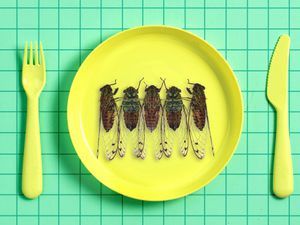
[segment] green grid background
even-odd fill
[[[201,224],[216,225],[273,224],[271,225],[300,224],[300,57],[300,0],[213,0],[60,0],[0,0],[0,7],[0,182],[0,224],[7,225],[20,224],[37,225],[75,224],[90,225],[140,225],[197,225]],[[92,177],[80,162],[74,150],[69,137],[66,121],[66,109],[68,93],[73,77],[84,58],[102,41],[114,34],[128,28],[148,24],[165,24],[183,28],[209,41],[226,57],[234,70],[243,93],[245,118],[243,131],[237,151],[227,168],[208,186],[186,197],[171,201],[151,203],[129,199],[111,191]],[[265,97],[265,83],[269,59],[278,36],[283,33],[287,33],[291,35],[289,108],[291,138],[294,164],[295,184],[294,194],[289,199],[279,200],[270,195],[270,185],[274,129],[274,114]],[[47,65],[47,82],[40,99],[40,115],[42,148],[43,154],[44,192],[37,200],[26,200],[20,193],[21,162],[23,149],[26,108],[26,98],[20,82],[23,48],[26,40],[43,40]]]

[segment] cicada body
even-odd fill
[[[188,87],[187,90],[192,96],[190,101],[189,112],[189,120],[188,118],[189,124],[189,133],[193,150],[198,158],[202,159],[205,155],[206,148],[211,148],[213,155],[214,151],[212,140],[209,122],[206,101],[206,97],[204,91],[205,87],[198,83],[192,83],[188,82],[194,86],[191,91]],[[209,137],[209,141],[207,140]]]
[[[116,82],[112,84],[107,84],[100,88],[100,94],[101,92],[100,101],[100,110],[99,123],[98,139],[97,148],[97,158],[99,157],[100,147],[104,148],[107,159],[112,160],[115,156],[119,149],[118,146],[118,109],[114,95],[117,93],[118,89],[117,87],[114,91],[111,87],[116,84]],[[119,151],[121,158],[124,154]]]
[[[182,115],[183,103],[180,92],[182,91],[178,88],[174,86],[173,86],[168,89],[167,88],[167,93],[165,102],[164,107],[166,114],[167,121],[170,128],[175,131],[179,126],[181,122]]]
[[[146,128],[149,130],[152,137],[152,139],[155,143],[158,139],[160,144],[161,144],[161,128],[162,130],[161,116],[162,108],[160,96],[159,94],[162,86],[159,88],[153,85],[149,85],[151,86],[145,88],[145,96],[143,102],[142,108],[142,112],[140,118],[138,133],[138,147],[135,152],[135,155],[139,158],[145,159],[145,150],[144,152],[145,144],[145,134]],[[159,126],[159,129],[156,128]]]
[[[120,149],[122,149],[125,153],[126,147],[126,141],[130,141],[136,144],[138,140],[137,141],[138,134],[136,131],[139,124],[141,113],[141,105],[140,100],[138,94],[140,85],[143,78],[139,81],[139,84],[137,88],[135,88],[131,86],[127,88],[123,91],[124,95],[120,109],[119,117],[120,119],[118,131],[119,131],[118,144]]]
[[[202,131],[205,125],[207,116],[207,110],[205,92],[204,94],[205,87],[199,84],[194,84],[193,88],[193,92],[190,92],[190,94],[192,94],[191,104],[191,108],[194,122],[197,128],[201,131]]]
[[[144,100],[144,114],[146,126],[152,133],[157,126],[159,121],[161,106],[161,100],[159,95],[160,89],[153,85],[151,85],[145,89],[146,94]]]
[[[128,88],[124,90],[124,96],[121,107],[122,107],[124,119],[125,124],[127,129],[128,129],[131,131],[137,127],[139,116],[141,110],[141,106],[140,101],[138,95],[138,89],[136,89],[133,87],[128,87]]]
[[[166,90],[166,98],[163,107],[163,116],[162,143],[163,147],[161,151],[156,154],[157,158],[161,158],[163,152],[169,158],[176,144],[174,143],[176,142],[182,153],[187,152],[188,145],[188,141],[187,116],[186,109],[183,102],[180,89],[174,86],[167,88],[165,81],[164,82]]]
[[[109,132],[113,126],[115,120],[116,112],[116,103],[114,97],[114,96],[118,90],[117,88],[115,91],[115,93],[113,93],[111,86],[112,85],[104,85],[100,90],[101,94],[100,101],[100,112],[103,126],[106,132]]]

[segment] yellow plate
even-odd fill
[[[99,45],[85,60],[78,71],[71,88],[68,103],[68,126],[73,144],[82,162],[91,173],[101,182],[113,190],[127,196],[138,199],[154,201],[174,199],[192,193],[212,181],[222,170],[233,155],[241,133],[243,116],[243,110],[241,93],[233,72],[229,65],[217,51],[205,41],[190,33],[180,29],[163,26],[144,26],[120,32]],[[154,149],[147,149],[147,156],[145,160],[140,160],[134,157],[132,152],[127,152],[124,158],[117,157],[112,161],[108,161],[101,155],[97,160],[96,155],[99,109],[99,88],[108,83],[112,83],[116,78],[119,91],[121,97],[123,89],[131,85],[136,86],[141,77],[145,77],[147,83],[159,86],[161,82],[160,77],[165,77],[168,86],[175,85],[181,88],[183,96],[188,96],[186,90],[188,77],[192,82],[199,82],[206,87],[207,102],[213,141],[215,148],[215,158],[210,152],[206,152],[206,157],[202,160],[197,159],[191,149],[185,159],[179,153],[174,151],[170,159],[163,158],[159,161],[154,159]],[[143,84],[139,94],[144,95]],[[166,92],[163,88],[162,95]]]

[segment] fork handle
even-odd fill
[[[29,97],[27,99],[27,110],[26,129],[24,149],[23,163],[22,180],[22,191],[24,195],[28,198],[33,199],[37,197],[41,194],[42,190],[42,167],[41,150],[40,137],[39,120],[38,101],[38,97],[33,98]]]
[[[291,156],[291,150],[289,134],[288,123],[288,112],[287,107],[282,108],[284,109],[277,110],[277,115],[276,136],[275,149],[273,175],[273,191],[276,196],[280,198],[287,197],[292,194],[294,188],[293,175],[292,161]]]

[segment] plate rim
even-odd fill
[[[79,158],[81,162],[86,168],[101,184],[106,186],[110,189],[118,193],[128,197],[140,200],[149,201],[162,201],[176,199],[185,196],[194,192],[204,187],[216,178],[224,169],[228,164],[232,158],[236,150],[242,133],[244,118],[242,93],[236,76],[233,70],[228,62],[221,54],[217,49],[205,40],[189,31],[179,28],[171,26],[161,25],[147,25],[143,26],[139,26],[124,30],[117,33],[108,38],[96,46],[88,55],[81,64],[76,73],[73,79],[70,89],[68,97],[67,108],[67,119],[68,129],[71,141],[76,153]],[[142,194],[138,194],[127,189],[124,192],[124,188],[120,187],[117,185],[111,185],[116,182],[111,182],[99,173],[96,173],[90,164],[93,163],[90,159],[88,162],[87,154],[81,153],[83,152],[76,149],[80,146],[76,146],[74,131],[72,135],[72,122],[70,121],[71,113],[71,99],[73,91],[76,78],[79,73],[84,66],[87,60],[92,57],[98,49],[99,49],[107,43],[121,35],[137,30],[143,30],[145,29],[164,29],[173,30],[177,31],[182,32],[191,36],[196,40],[204,43],[207,47],[221,58],[223,62],[229,70],[237,91],[238,93],[237,99],[239,99],[240,111],[240,124],[237,137],[232,150],[228,158],[224,164],[220,166],[216,173],[215,173],[201,185],[191,188],[187,191],[178,191],[181,193],[171,194],[167,194],[169,195],[159,193],[155,196],[147,196]]]

